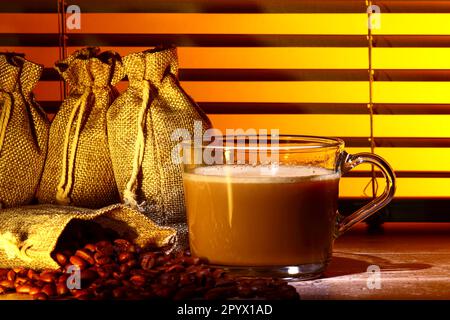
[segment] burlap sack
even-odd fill
[[[51,254],[55,248],[63,232],[68,224],[75,219],[93,221],[106,228],[112,229],[118,233],[120,237],[132,241],[141,247],[152,246],[167,246],[175,242],[175,230],[170,228],[157,226],[146,216],[126,206],[118,204],[97,210],[56,205],[46,205],[26,206],[0,210],[0,268],[26,267],[37,270],[44,269],[55,269],[59,268],[58,264],[51,258]]]
[[[56,63],[56,67],[70,88],[69,94],[62,104],[52,123],[50,130],[49,149],[45,168],[38,192],[38,199],[40,203],[53,203],[93,208],[98,208],[121,201],[120,200],[115,181],[107,142],[106,121],[106,112],[113,100],[117,97],[118,93],[113,86],[120,78],[115,77],[116,66],[120,63],[120,58],[116,52],[104,52],[99,54],[99,48],[86,48],[76,52],[63,61]]]
[[[32,90],[41,76],[43,67],[24,59],[22,55],[11,53],[0,53],[0,207],[8,207],[27,204],[34,198],[43,168],[47,150],[49,123],[45,114],[39,105],[35,102]]]
[[[192,135],[195,120],[201,121],[203,129],[210,128],[210,121],[204,113],[182,89],[177,79],[178,67],[176,48],[157,49],[131,54],[123,58],[123,67],[129,81],[129,88],[117,98],[108,111],[108,130],[109,144],[116,181],[122,198],[125,203],[138,208],[160,225],[173,226],[178,230],[179,240],[179,250],[187,244],[187,231],[184,204],[181,166],[172,162],[171,153],[174,146],[178,143],[171,140],[171,135],[176,128],[187,128]]]

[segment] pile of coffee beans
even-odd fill
[[[221,269],[209,266],[199,258],[193,257],[187,252],[180,254],[166,254],[158,249],[143,249],[124,239],[104,240],[93,243],[87,243],[75,250],[65,247],[55,250],[53,257],[62,268],[55,270],[43,270],[39,272],[26,268],[0,269],[0,294],[12,292],[28,294],[37,300],[58,299],[100,300],[109,299],[172,299],[176,300],[193,299],[227,299],[231,298],[254,299],[298,299],[299,297],[294,287],[281,280],[262,278],[237,278],[229,275]],[[76,287],[77,271],[79,276],[79,288]]]

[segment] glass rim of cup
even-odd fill
[[[345,144],[344,140],[334,137],[328,137],[308,135],[283,134],[279,135],[260,134],[252,135],[210,135],[207,140],[195,139],[182,140],[181,145],[184,147],[191,147],[204,149],[243,150],[253,151],[262,150],[283,151],[308,150],[312,150],[332,148],[343,148]],[[256,145],[249,145],[249,142],[256,143]],[[270,143],[274,140],[275,144]],[[262,144],[257,142],[262,142]]]

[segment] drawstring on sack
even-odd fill
[[[75,161],[75,157],[83,116],[85,112],[87,101],[92,89],[88,88],[86,90],[78,100],[75,106],[72,110],[66,129],[63,151],[63,164],[61,176],[57,189],[56,199],[58,204],[65,205],[71,204],[70,203],[69,193],[72,187],[73,181],[73,172]],[[78,113],[75,132],[70,150],[69,149],[69,144],[71,129],[77,113]]]
[[[8,93],[4,91],[0,91],[0,99],[4,99],[4,102],[2,110],[0,117],[0,154],[1,152],[5,138],[7,126],[10,118],[13,98],[12,99],[12,94]]]
[[[129,180],[123,193],[124,203],[134,208],[138,207],[135,190],[136,188],[137,177],[142,164],[144,153],[145,144],[144,137],[145,117],[149,100],[150,90],[150,84],[148,80],[143,80],[143,95],[141,109],[139,113],[138,120],[138,129],[134,152],[133,167],[130,179]]]

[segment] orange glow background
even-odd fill
[[[212,105],[209,115],[216,128],[251,128],[280,129],[280,133],[348,137],[368,139],[370,132],[370,118],[365,106],[369,101],[369,83],[368,79],[317,80],[267,81],[234,80],[230,81],[182,81],[182,86],[198,102]],[[83,13],[81,30],[69,31],[69,35],[74,34],[147,34],[206,34],[220,36],[224,34],[245,35],[300,35],[367,36],[367,13],[357,13],[227,14],[193,13]],[[181,69],[213,70],[234,70],[245,69],[276,70],[285,75],[304,70],[306,75],[311,70],[349,70],[367,71],[369,67],[368,47],[330,46],[291,47],[260,44],[257,48],[243,43],[238,47],[220,47],[182,46],[178,50]],[[374,104],[426,106],[432,105],[436,108],[450,108],[450,79],[434,79],[427,76],[429,71],[449,72],[450,66],[450,48],[425,44],[424,47],[374,47],[372,53],[372,68],[387,73],[385,78],[376,80],[373,86],[373,100]],[[397,172],[411,172],[411,176],[398,178],[397,198],[426,197],[450,197],[450,178],[437,175],[414,176],[414,173],[450,173],[450,149],[430,146],[400,147],[393,146],[376,147],[375,152],[388,160]],[[450,112],[410,114],[392,111],[374,114],[374,136],[382,138],[450,138]],[[378,36],[417,36],[420,44],[420,36],[450,36],[450,13],[382,13],[381,28],[372,32]],[[252,103],[277,104],[281,103],[304,104],[339,104],[334,114],[313,113],[268,114],[214,112],[214,103],[227,104]],[[12,14],[4,13],[0,15],[0,32],[8,34],[58,34],[58,15],[50,13]],[[58,47],[20,46],[0,47],[0,51],[24,52],[27,58],[51,68],[58,57]],[[47,102],[61,101],[58,80],[40,81],[35,90],[37,98],[44,107]],[[341,197],[364,197],[363,189],[370,181],[370,177],[343,178],[341,185]],[[388,77],[393,70],[414,72],[414,81],[404,81]],[[120,46],[101,48],[116,51],[123,55],[149,48]],[[361,104],[362,111],[358,113],[345,113],[346,104]],[[348,152],[370,151],[368,147],[349,147]],[[80,47],[71,46],[67,49],[69,54]],[[125,81],[117,86],[122,90],[128,85]],[[367,171],[368,167],[362,167],[358,171]]]

